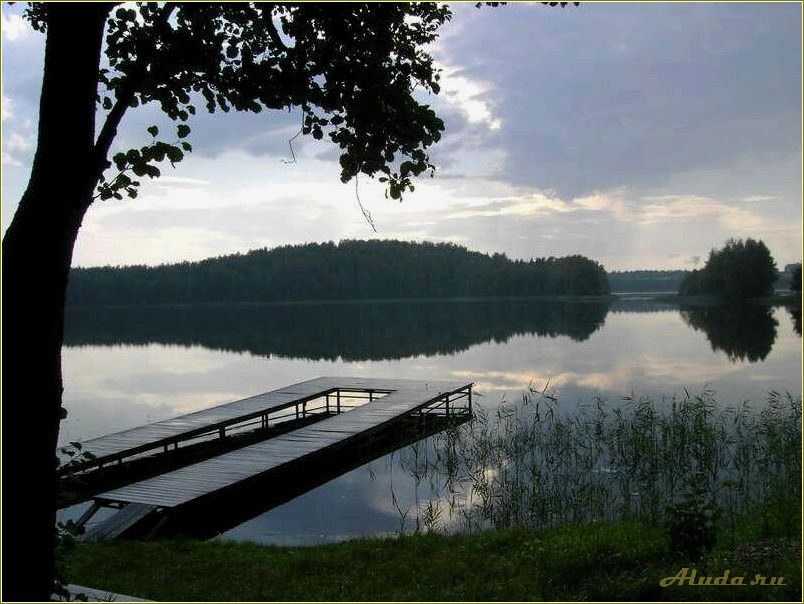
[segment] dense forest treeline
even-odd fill
[[[67,295],[67,305],[208,303],[362,299],[433,298],[464,296],[604,295],[610,291],[606,273],[601,264],[582,256],[528,260],[511,260],[503,254],[486,255],[452,244],[417,243],[398,241],[347,241],[338,243],[314,243],[257,250],[200,261],[150,267],[143,266],[78,268],[72,270]]]

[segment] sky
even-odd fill
[[[474,250],[520,258],[582,254],[600,261],[608,270],[693,268],[730,237],[753,237],[765,241],[780,267],[801,259],[802,240],[801,3],[584,3],[564,10],[526,3],[477,10],[473,3],[453,5],[454,15],[430,50],[443,73],[441,94],[425,99],[446,122],[446,135],[430,151],[437,175],[420,179],[401,203],[384,198],[382,185],[364,176],[356,183],[340,184],[336,149],[325,141],[295,139],[296,163],[289,163],[288,139],[299,129],[299,112],[198,114],[191,123],[194,152],[158,179],[145,184],[136,200],[95,202],[86,216],[74,251],[73,266],[160,264],[297,243],[376,238],[458,243]],[[2,4],[2,228],[5,233],[27,182],[35,146],[44,39],[21,19],[22,4]],[[147,126],[170,124],[153,106],[128,111],[115,150],[148,143]],[[357,195],[377,226],[375,233],[360,212]]]

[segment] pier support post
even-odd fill
[[[83,527],[90,518],[100,509],[100,505],[94,500],[89,509],[84,512],[77,521],[76,524],[77,527]]]

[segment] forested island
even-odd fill
[[[343,240],[339,243],[312,243],[264,249],[192,262],[152,266],[74,268],[71,272],[67,296],[67,305],[122,304],[161,304],[301,301],[308,300],[392,299],[500,296],[601,296],[610,292],[606,271],[599,263],[580,255],[522,260],[509,259],[505,254],[482,254],[454,244],[424,242]]]

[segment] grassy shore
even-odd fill
[[[734,527],[722,531],[717,546],[695,566],[669,550],[664,530],[631,522],[585,524],[538,531],[510,529],[455,536],[429,534],[383,539],[367,539],[313,547],[273,547],[244,543],[186,541],[124,542],[79,545],[69,561],[69,579],[79,584],[159,600],[317,600],[538,600],[542,599],[595,600],[800,600],[800,510],[790,509],[791,516],[766,523],[761,513],[745,514]],[[659,586],[662,578],[676,575],[683,567],[695,568],[699,576],[720,577],[728,568],[731,577],[743,575],[749,584],[756,574],[784,577],[784,586]]]

